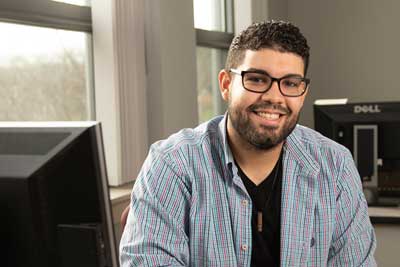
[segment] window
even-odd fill
[[[227,51],[223,49],[210,48],[198,46],[196,51],[197,55],[197,80],[198,102],[199,121],[203,122],[218,114],[223,114],[226,109],[226,105],[221,99],[218,82],[218,73],[224,67]]]
[[[207,121],[216,115],[223,114],[226,109],[226,104],[222,99],[219,91],[218,78],[219,71],[224,68],[226,58],[228,49],[233,36],[233,31],[232,0],[194,0],[194,22],[196,30],[196,37],[197,47],[196,51],[197,69],[197,81],[198,103],[199,122]]]
[[[90,37],[88,33],[8,23],[1,22],[0,27],[0,36],[8,36],[0,42],[0,120],[7,121],[80,120],[91,120],[91,88],[88,68],[90,64],[88,44]]]
[[[83,120],[89,120],[94,119],[94,92],[92,84],[92,59],[91,20],[89,4],[89,0],[15,0],[17,1],[3,0],[0,4],[0,36],[8,36],[0,41],[0,120],[6,121]]]
[[[194,5],[194,25],[196,29],[201,29],[211,31],[227,32],[231,33],[233,32],[232,13],[232,1],[218,0],[194,0],[193,7]]]

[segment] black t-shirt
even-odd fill
[[[281,210],[282,170],[282,159],[280,158],[270,175],[261,183],[257,186],[246,176],[237,164],[239,170],[238,173],[242,180],[253,202],[252,223],[252,251],[251,266],[280,266],[280,218]],[[259,232],[257,226],[257,215],[258,211],[262,211],[262,232]]]

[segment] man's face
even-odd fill
[[[282,95],[279,90],[277,82],[273,82],[270,89],[264,93],[258,93],[250,92],[244,89],[242,83],[241,76],[233,73],[228,73],[222,70],[219,77],[222,96],[229,103],[228,112],[228,134],[230,137],[235,136],[248,143],[258,149],[269,149],[283,142],[296,126],[303,103],[305,98],[305,94],[298,97],[287,97]],[[262,49],[258,51],[247,50],[243,62],[236,69],[241,71],[254,70],[259,70],[267,72],[271,77],[280,78],[287,75],[304,75],[304,63],[302,58],[296,54],[284,52],[284,53],[271,49]]]

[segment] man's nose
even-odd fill
[[[278,81],[274,80],[272,83],[270,88],[269,89],[269,90],[262,94],[263,101],[264,100],[269,101],[275,103],[281,103],[284,101],[284,97],[281,93],[279,87]]]

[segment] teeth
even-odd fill
[[[279,119],[279,114],[273,113],[258,112],[257,114],[262,117],[270,120],[275,120]]]

